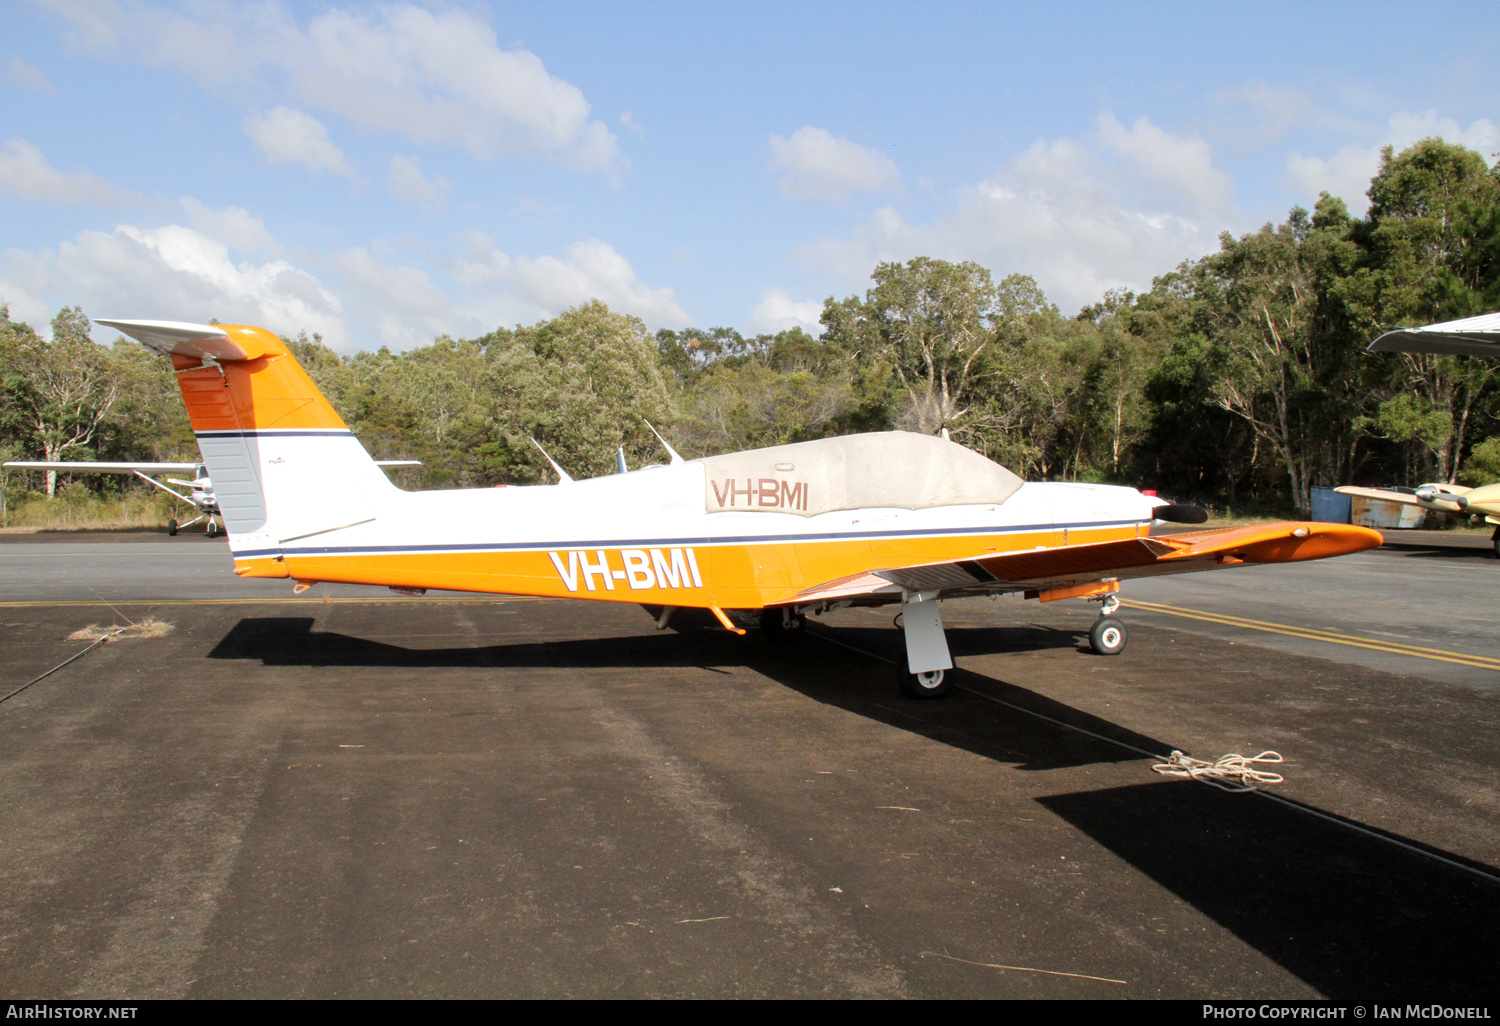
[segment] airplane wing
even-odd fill
[[[1273,524],[1209,530],[985,555],[973,558],[878,570],[821,584],[779,604],[788,605],[840,600],[901,601],[904,592],[936,592],[944,596],[1021,591],[1045,601],[1080,596],[1103,590],[1090,586],[1126,579],[1191,572],[1251,564],[1293,562],[1351,553],[1380,546],[1384,538],[1375,530],[1342,524],[1282,522]]]
[[[1418,328],[1402,328],[1383,334],[1370,343],[1366,352],[1403,352],[1500,357],[1500,312],[1480,316],[1428,325]]]
[[[1334,490],[1339,494],[1428,508],[1444,508],[1443,501],[1448,497],[1440,493],[1436,494],[1433,499],[1424,502],[1413,492],[1403,492],[1384,489],[1368,488],[1353,486],[1340,486]],[[1452,511],[1457,511],[1458,507],[1450,503]]]
[[[2,465],[8,469],[117,473],[127,474],[136,473],[193,473],[200,467],[200,463],[92,462],[85,461],[65,462],[10,461]]]

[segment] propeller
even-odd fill
[[[1168,522],[1188,524],[1203,524],[1208,518],[1208,513],[1201,507],[1190,504],[1169,504],[1156,507],[1153,511],[1154,519]]]
[[[1426,484],[1417,488],[1414,493],[1416,498],[1425,502],[1441,501],[1453,503],[1460,509],[1466,509],[1469,502],[1468,496],[1446,492],[1438,485]]]

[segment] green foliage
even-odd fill
[[[1459,483],[1474,487],[1500,482],[1500,434],[1486,439],[1474,447],[1459,476]]]
[[[1496,365],[1468,358],[1366,354],[1366,342],[1388,328],[1477,314],[1500,307],[1500,176],[1478,153],[1432,138],[1383,157],[1366,218],[1354,218],[1341,198],[1324,194],[1314,207],[1240,236],[1224,234],[1217,251],[1163,273],[1144,294],[1115,290],[1066,318],[1028,275],[923,257],[878,265],[864,294],[826,299],[819,336],[798,329],[749,337],[728,326],[647,333],[641,322],[593,301],[531,326],[501,327],[471,340],[444,337],[402,354],[384,349],[343,357],[305,334],[287,340],[290,350],[374,457],[422,459],[422,468],[394,472],[404,488],[471,487],[552,479],[534,438],[574,477],[610,473],[619,447],[632,467],[665,460],[648,420],[689,457],[874,429],[941,430],[1029,477],[1131,483],[1195,501],[1268,511],[1305,508],[1312,485],[1500,480],[1500,390],[1493,388]],[[86,315],[75,306],[58,312],[48,341],[0,307],[0,450],[14,458],[183,459],[197,452],[170,366],[140,346],[93,344]],[[123,478],[66,484],[53,504],[27,499],[40,476],[0,474],[7,515],[47,508],[84,516],[100,502],[145,502],[143,486]]]

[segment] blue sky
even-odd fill
[[[282,333],[319,332],[340,351],[413,345],[541,319],[596,296],[656,328],[727,325],[752,333],[815,323],[825,297],[863,292],[876,262],[928,255],[1032,275],[1067,314],[1116,287],[1148,288],[1152,277],[1214,248],[1220,231],[1246,232],[1329,189],[1359,211],[1381,147],[1435,135],[1500,154],[1500,21],[1493,4],[965,3],[161,3],[138,0],[54,0],[0,6],[0,296],[14,316],[42,326],[62,304],[80,304],[89,315],[257,323]]]

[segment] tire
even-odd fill
[[[205,527],[206,534],[210,537],[216,536],[218,532],[218,527],[215,521],[210,518]]]
[[[1089,643],[1094,652],[1101,655],[1116,655],[1123,651],[1128,640],[1128,635],[1124,623],[1113,617],[1100,617],[1091,628],[1089,632]]]
[[[175,536],[178,532],[178,523],[176,519],[169,519],[167,526],[167,532],[169,536]]]
[[[1496,556],[1500,558],[1500,527],[1497,527],[1492,536],[1492,543]]]
[[[763,638],[767,641],[775,643],[782,643],[796,640],[804,636],[806,617],[801,614],[794,614],[788,625],[782,607],[762,609],[760,615],[760,625]]]
[[[918,674],[902,673],[900,686],[901,692],[907,698],[922,700],[943,698],[951,691],[953,686],[952,679],[947,676],[947,671],[939,670]]]

